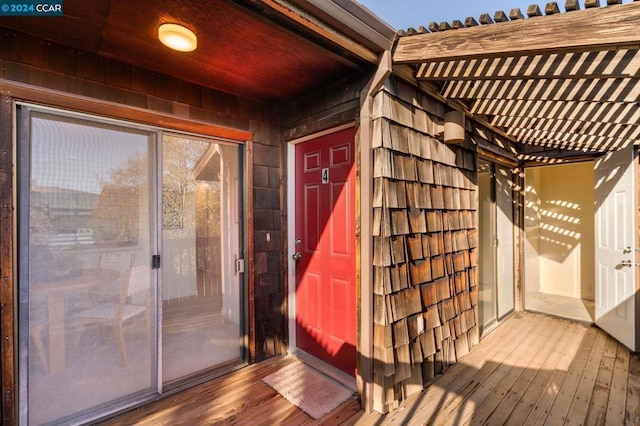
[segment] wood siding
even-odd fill
[[[425,385],[479,342],[477,274],[477,192],[475,151],[469,146],[449,146],[438,140],[439,126],[445,111],[443,105],[399,81],[390,80],[374,98],[373,144],[374,168],[373,224],[374,246],[374,409],[383,413],[398,406],[401,401],[422,390]]]
[[[441,134],[445,105],[401,81],[391,78],[374,97],[373,127],[374,189],[373,199],[374,271],[374,409],[383,413],[398,407],[399,403],[419,391],[479,342],[478,307],[478,247],[476,146],[500,158],[510,159],[514,156],[510,143],[474,121],[467,121],[467,142],[459,145],[444,145]]]

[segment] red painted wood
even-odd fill
[[[296,262],[296,339],[298,347],[340,369],[355,376],[356,362],[356,300],[355,247],[355,201],[354,128],[336,132],[296,146],[296,239],[300,240],[295,249],[303,256]],[[328,182],[322,183],[323,169],[329,169]]]

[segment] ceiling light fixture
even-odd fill
[[[163,44],[172,49],[183,52],[189,52],[195,50],[197,46],[197,37],[193,31],[181,25],[169,23],[165,23],[158,27],[158,38]]]

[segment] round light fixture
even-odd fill
[[[163,44],[172,49],[183,52],[189,52],[195,50],[197,46],[197,38],[194,32],[183,26],[176,24],[166,23],[158,26],[158,38]]]

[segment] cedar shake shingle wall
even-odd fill
[[[422,389],[431,379],[467,353],[479,341],[478,312],[477,261],[478,255],[476,157],[473,145],[455,146],[442,144],[437,135],[445,111],[443,105],[414,88],[398,80],[390,79],[374,98],[373,142],[374,174],[373,217],[374,251],[374,408],[382,413],[392,410],[403,400]]]
[[[227,94],[154,72],[5,29],[0,29],[0,77],[13,81],[144,109],[252,132],[254,155],[254,211],[248,213],[254,215],[255,275],[255,361],[284,352],[285,320],[283,314],[284,289],[282,263],[282,197],[280,189],[281,172],[279,114],[273,106]],[[1,140],[2,149],[11,149],[11,140]],[[271,236],[270,242],[266,242],[266,232]]]

